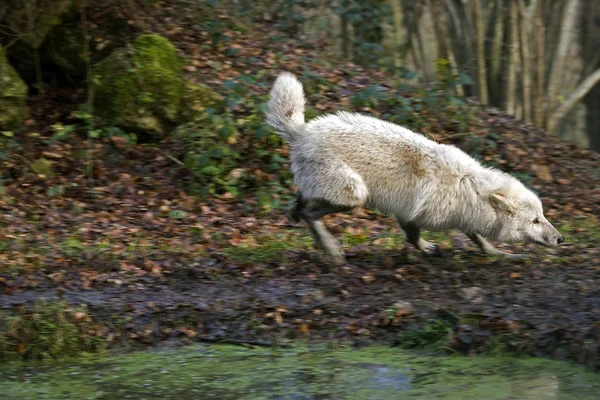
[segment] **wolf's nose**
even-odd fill
[[[559,244],[563,242],[564,242],[564,236],[561,235],[557,240],[557,243]]]

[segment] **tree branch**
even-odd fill
[[[554,133],[561,121],[568,112],[600,81],[600,68],[599,68],[590,75],[582,82],[579,85],[569,96],[564,103],[561,104],[553,113],[549,119],[548,124],[548,132]]]

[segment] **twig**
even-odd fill
[[[181,166],[185,167],[185,163],[166,152],[159,147],[157,146],[158,147],[154,147],[158,150],[164,155],[171,160]]]
[[[89,45],[89,35],[86,12],[87,2],[83,0],[79,2],[80,8],[80,22],[83,35],[83,42],[85,58],[86,75],[87,83],[87,111],[91,116],[87,127],[88,131],[88,141],[87,139],[88,149],[87,153],[89,169],[90,172],[88,178],[91,182],[92,188],[94,185],[92,159],[92,141],[90,137],[90,130],[94,130],[94,89],[92,81],[93,78],[92,73],[91,55]]]
[[[255,340],[246,340],[227,338],[218,338],[200,337],[196,337],[195,340],[199,342],[213,343],[218,344],[231,344],[251,348],[255,346],[264,347],[276,347],[289,348],[292,346],[278,343],[273,343]]]

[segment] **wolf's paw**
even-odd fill
[[[418,243],[416,247],[419,251],[426,255],[432,255],[438,252],[438,245],[435,243],[429,242],[421,238],[420,238]]]

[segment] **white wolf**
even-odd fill
[[[459,229],[471,238],[483,252],[490,254],[502,254],[515,258],[523,255],[506,253],[494,248],[485,238],[502,242],[533,242],[549,246],[560,244],[565,239],[544,217],[541,201],[517,179],[501,171],[485,167],[456,147],[437,143],[398,125],[363,115],[345,112],[318,117],[305,124],[304,116],[305,102],[302,85],[292,74],[285,72],[279,75],[270,93],[266,120],[290,146],[291,169],[299,192],[290,214],[295,221],[302,220],[308,224],[312,235],[336,264],[346,263],[337,241],[320,220],[325,215],[338,212],[346,212],[358,207],[377,209],[395,216],[407,236],[407,240],[424,253],[431,253],[436,247],[420,237],[420,229],[435,230]]]

